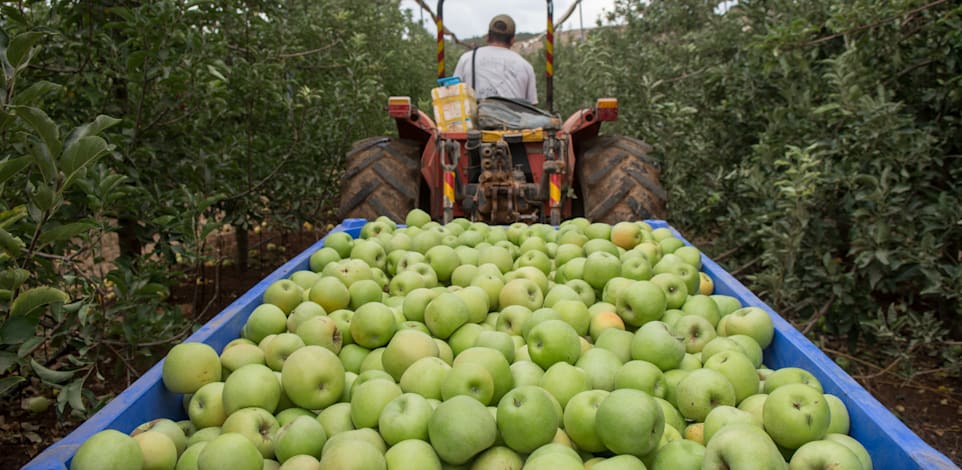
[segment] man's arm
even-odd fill
[[[538,98],[536,84],[536,80],[533,68],[529,63],[527,69],[528,71],[528,83],[526,93],[526,100],[530,102],[533,106],[538,104]]]

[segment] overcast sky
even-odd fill
[[[459,38],[467,38],[486,34],[488,23],[493,16],[500,14],[508,14],[515,20],[518,32],[542,33],[546,27],[546,4],[544,0],[446,0],[444,4],[444,25]],[[582,0],[580,10],[576,9],[561,29],[570,30],[580,27],[582,20],[585,27],[593,27],[604,11],[612,11],[614,0]],[[575,0],[554,0],[555,21],[559,20]],[[401,0],[401,9],[411,9],[415,19],[421,18],[421,9],[414,0]],[[434,34],[436,30],[428,13],[424,14],[426,28]],[[424,0],[434,11],[437,6],[437,0]]]

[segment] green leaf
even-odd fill
[[[61,148],[59,129],[50,117],[45,112],[38,108],[27,106],[12,106],[13,110],[23,121],[27,122],[42,139],[50,154],[55,156],[60,154]]]
[[[9,45],[6,48],[6,56],[10,65],[16,69],[20,69],[24,67],[29,63],[31,50],[46,34],[38,31],[31,31],[19,34],[9,41]]]
[[[8,351],[0,351],[0,374],[5,374],[11,366],[17,363],[18,357],[14,354]]]
[[[31,272],[21,268],[11,268],[1,271],[0,272],[0,288],[12,290],[19,288],[27,279]]]
[[[11,257],[15,257],[18,256],[25,246],[25,244],[22,239],[11,234],[4,229],[0,228],[0,248]]]
[[[18,349],[17,354],[18,358],[23,358],[29,355],[33,350],[37,346],[46,340],[46,338],[42,336],[32,336],[32,337],[23,342]]]
[[[34,157],[34,161],[43,178],[43,181],[53,183],[57,174],[57,170],[54,158],[46,144],[38,139],[31,137],[31,152]]]
[[[82,138],[89,136],[94,136],[98,135],[108,128],[109,128],[123,121],[106,115],[98,115],[94,121],[77,127],[70,132],[65,141],[65,147],[69,148]]]
[[[0,379],[0,396],[3,396],[7,393],[17,385],[26,380],[22,377],[18,376],[11,377],[7,377]]]
[[[39,316],[33,316],[27,317],[20,316],[9,318],[0,328],[0,343],[5,344],[20,344],[34,336],[39,319]]]
[[[0,161],[0,185],[5,183],[30,165],[32,158],[29,156],[20,156],[22,157],[13,158]]]
[[[0,27],[0,68],[2,68],[2,72],[6,81],[9,81],[13,79],[15,72],[14,68],[7,58],[7,52],[9,45],[9,37],[2,27]]]
[[[33,369],[40,378],[45,382],[51,384],[59,384],[67,380],[71,379],[76,372],[76,370],[70,371],[63,371],[50,369],[40,364],[35,360],[31,358],[30,363]]]
[[[67,188],[72,181],[80,171],[93,162],[107,151],[109,147],[105,140],[96,136],[86,136],[81,138],[67,147],[60,161],[61,169],[66,176],[62,188]]]
[[[98,226],[94,223],[88,221],[65,224],[51,229],[44,230],[39,237],[39,242],[43,244],[60,241],[68,240],[87,232]]]
[[[12,105],[29,105],[34,104],[39,101],[47,95],[52,93],[61,91],[64,86],[50,82],[41,80],[32,84],[27,88],[17,93],[12,100]]]
[[[79,411],[85,411],[85,406],[83,402],[82,397],[84,378],[82,377],[76,380],[65,387],[62,393],[67,394],[67,399],[72,408]]]
[[[68,294],[58,289],[44,286],[31,289],[22,293],[12,302],[10,310],[12,317],[22,317],[29,316],[39,309],[53,303],[63,302],[67,302],[69,298]]]

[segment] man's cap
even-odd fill
[[[511,36],[515,36],[515,22],[510,16],[501,14],[494,17],[489,24],[489,32],[497,33]]]

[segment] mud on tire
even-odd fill
[[[585,143],[579,156],[576,169],[576,177],[579,182],[585,217],[592,221],[612,224],[623,221],[650,219],[662,219],[666,217],[666,193],[659,181],[660,171],[655,161],[647,154],[652,148],[641,140],[620,136],[601,136]]]
[[[363,218],[371,220],[383,215],[397,222],[403,222],[408,212],[417,207],[420,176],[420,147],[416,142],[385,137],[375,137],[356,142],[346,157],[346,167],[342,180],[338,215],[339,219],[352,218]]]

